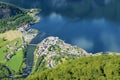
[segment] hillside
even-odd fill
[[[0,2],[0,15],[1,13],[0,25],[0,80],[4,78],[8,78],[13,77],[22,76],[25,71],[26,66],[25,61],[25,51],[28,43],[37,35],[38,31],[34,29],[31,29],[29,24],[30,24],[38,19],[33,17],[38,13],[38,10],[36,9],[26,9],[20,8],[11,4]],[[1,64],[5,64],[3,65],[1,65]]]
[[[24,13],[24,11],[23,11],[19,8],[13,5],[7,3],[1,2],[0,3],[0,19],[5,18],[6,18],[17,15],[18,14]]]
[[[19,27],[29,23],[33,21],[33,17],[31,15],[27,14],[29,11],[30,10],[26,10],[18,7],[11,4],[6,3],[2,2],[0,2],[0,33],[2,33],[6,31],[11,30],[11,29],[14,30]]]
[[[52,68],[58,65],[59,64],[61,64],[69,60],[70,60],[81,57],[82,56],[87,56],[91,55],[84,50],[76,46],[72,46],[72,45],[66,43],[62,40],[57,37],[51,37],[53,36],[49,37],[48,37],[45,39],[39,44],[38,45],[38,46],[34,55],[34,63],[32,73],[37,72],[43,71],[49,68]]]
[[[120,56],[114,55],[110,55],[106,54],[108,55],[93,56],[87,57],[82,57],[78,59],[68,61],[63,64],[57,66],[57,67],[43,71],[43,72],[36,73],[36,72],[28,77],[26,80],[119,80],[120,78]]]
[[[40,24],[36,25],[36,26],[40,28],[40,34],[38,30],[37,30],[32,28],[35,28],[33,24],[31,28],[31,24],[38,22],[40,19],[36,14],[38,14],[40,10],[36,9],[24,9],[8,3],[0,2],[0,80],[24,80],[22,79],[29,80],[120,80],[120,53],[111,52],[105,53],[94,53],[96,54],[89,53],[83,49],[73,45],[67,43],[63,40],[62,40],[57,37],[49,36],[49,32],[48,32],[40,27],[44,27],[46,26]],[[118,39],[116,34],[118,34],[116,28],[115,31],[111,27],[109,23],[108,30],[110,34],[105,31],[104,29],[104,31],[98,26],[102,24],[96,21],[96,18],[99,18],[104,17],[111,20],[120,21],[120,17],[119,15],[120,11],[119,7],[120,1],[116,0],[90,0],[50,0],[52,1],[44,0],[36,0],[35,2],[32,0],[26,0],[26,4],[23,0],[10,0],[16,3],[20,2],[25,5],[25,6],[30,5],[29,2],[33,5],[30,7],[36,7],[35,3],[36,4],[38,4],[37,7],[42,7],[43,11],[39,16],[41,16],[41,19],[44,23],[42,24],[48,24],[48,25],[47,29],[63,39],[65,38],[63,38],[55,33],[55,32],[59,33],[59,32],[63,33],[59,35],[65,36],[62,34],[69,33],[68,37],[67,38],[71,37],[68,42],[71,41],[75,41],[75,45],[85,43],[88,47],[90,42],[90,45],[91,51],[96,49],[97,46],[100,46],[99,49],[101,49],[101,44],[102,46],[103,44],[99,41],[101,41],[105,44],[102,48],[106,48],[106,46],[113,46],[109,48],[112,49],[119,49],[119,46],[114,45],[109,45],[109,41],[113,44],[114,42],[118,45],[119,39]],[[93,23],[92,24],[92,25],[97,23],[97,30],[96,27],[95,27],[91,29],[92,26],[88,24],[89,27],[84,26],[84,29],[77,28],[78,27],[76,26],[82,27],[78,22],[77,17],[75,21],[73,19],[75,16],[82,18],[80,19],[87,18],[95,18],[95,19],[95,21],[89,21]],[[53,23],[58,24],[54,27],[50,27],[50,23],[46,23],[45,21],[54,21]],[[65,23],[64,24],[63,28],[59,28],[59,21],[61,25],[62,24],[61,22]],[[96,33],[98,29],[98,31],[104,35],[103,38],[100,34]],[[112,33],[116,33],[115,37],[111,37]],[[88,34],[92,34],[96,38],[92,40],[92,36]],[[62,16],[66,16],[67,21],[63,21],[64,17]],[[77,35],[79,35],[78,41],[73,39],[75,38],[77,39]],[[45,13],[44,17],[46,17],[45,20],[41,14]],[[55,12],[51,18],[51,12]],[[73,31],[74,32],[81,32],[74,35]],[[50,15],[49,19],[45,16],[46,15]],[[75,23],[73,26],[72,23],[72,19]],[[42,30],[47,32],[42,34]],[[66,30],[68,29],[72,29],[68,32]],[[103,25],[101,26],[106,27],[107,25]],[[97,38],[97,36],[100,36],[101,38]],[[74,31],[73,27],[75,27],[76,28]],[[82,23],[86,24],[88,23],[84,22]],[[56,26],[59,29],[55,29]],[[55,31],[51,31],[52,28]],[[106,34],[105,34],[101,32],[106,32]],[[57,22],[57,17],[59,18]],[[71,18],[69,23],[69,18]],[[7,1],[5,0],[0,0],[3,1]],[[59,16],[56,15],[59,13]],[[104,50],[99,50],[102,51],[106,51]],[[108,35],[110,35],[110,39],[109,37]],[[64,28],[66,27],[67,29]]]
[[[119,4],[120,6],[120,1],[118,0],[49,0],[51,1],[45,0],[34,0],[36,1],[31,0],[27,0],[23,1],[19,0],[15,1],[17,0],[3,0],[1,1],[5,1],[15,4],[17,3],[20,7],[21,6],[28,8],[35,7],[40,8],[42,9],[42,13],[46,14],[47,15],[51,14],[53,11],[66,17],[71,18],[76,18],[76,16],[80,18],[81,19],[89,18],[87,19],[99,18],[104,17],[106,19],[111,19],[109,20],[120,22],[120,18],[119,13],[120,15],[120,9],[118,8],[120,8]],[[33,3],[34,1],[34,5]]]
[[[9,70],[5,65],[1,64],[0,65],[0,80],[2,78],[9,77],[11,74]]]

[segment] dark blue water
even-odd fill
[[[118,0],[90,0],[50,0],[52,1],[44,0],[17,0],[19,1],[13,0],[3,0],[5,1],[16,4],[22,7],[29,8],[37,7],[38,8],[42,9],[42,12],[40,13],[41,21],[31,26],[37,29],[48,34],[52,36],[57,36],[61,39],[65,41],[67,43],[69,43],[73,45],[76,45],[90,52],[94,52],[92,53],[99,52],[104,52],[109,51],[120,52],[120,9],[120,1]]]
[[[69,19],[64,17],[59,14],[57,14],[54,12],[47,16],[46,17],[40,16],[41,18],[40,22],[32,26],[32,27],[45,32],[49,34],[54,36],[58,36],[59,38],[64,40],[66,42],[71,44],[76,45],[90,52],[91,52],[112,51],[119,52],[120,50],[120,40],[119,36],[120,32],[120,24],[115,23],[111,21],[107,20],[103,18],[99,19],[86,19],[82,20],[78,19]]]

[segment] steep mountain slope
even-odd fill
[[[16,0],[18,1],[14,0],[2,0],[5,1],[10,2],[16,4],[17,4],[24,7],[29,8],[34,7],[41,8],[43,13],[45,14],[43,15],[48,15],[52,13],[53,12],[55,12],[62,15],[63,16],[70,18],[73,18],[80,17],[80,19],[89,18],[99,18],[104,17],[102,18],[108,19],[114,21],[120,22],[120,18],[119,13],[120,15],[120,9],[118,8],[120,8],[119,4],[120,6],[120,1],[118,0],[49,0],[51,1],[45,0],[34,0],[36,1],[30,0]],[[34,5],[33,3],[34,1]]]
[[[28,77],[26,80],[119,80],[120,78],[120,56],[116,55],[100,55],[102,56],[97,56],[85,57],[81,57],[81,58],[69,61],[68,61],[65,63],[57,66],[57,67],[43,71],[44,72],[35,73]]]
[[[17,15],[18,14],[24,13],[21,9],[16,7],[13,5],[7,3],[1,2],[0,3],[0,20],[2,18],[6,18]]]
[[[6,31],[11,30],[11,29],[14,30],[20,26],[27,24],[30,24],[28,23],[32,22],[33,18],[32,16],[28,14],[29,10],[20,8],[11,4],[2,2],[0,2],[0,33],[2,33]]]
[[[86,51],[82,49],[77,47],[78,46],[73,46],[64,42],[65,41],[61,40],[57,37],[49,37],[45,39],[39,44],[37,49],[36,50],[35,55],[34,53],[35,57],[34,56],[35,61],[34,59],[33,73],[36,72],[42,71],[48,68],[52,68],[59,64],[61,64],[65,62],[66,61],[81,57],[82,56],[89,56],[90,54],[86,52]]]

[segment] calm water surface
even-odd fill
[[[32,25],[32,27],[44,32],[52,36],[57,36],[61,39],[62,39],[67,43],[69,43],[73,45],[76,45],[88,51],[89,52],[94,52],[92,53],[98,52],[102,52],[111,51],[120,52],[120,26],[119,22],[116,22],[117,18],[116,21],[114,18],[115,15],[111,13],[111,15],[107,14],[106,16],[101,13],[97,12],[96,13],[91,9],[95,9],[97,7],[90,8],[90,9],[89,11],[87,7],[83,10],[80,9],[80,6],[76,7],[75,5],[78,5],[78,3],[74,3],[70,4],[70,3],[64,2],[65,0],[58,0],[60,4],[58,6],[57,2],[58,1],[54,2],[56,0],[51,0],[53,1],[50,6],[50,4],[49,4],[50,2],[47,4],[47,2],[45,4],[45,0],[41,1],[42,0],[35,0],[37,1],[31,0],[30,1],[26,0],[17,1],[11,0],[3,0],[5,1],[13,3],[26,8],[31,8],[33,7],[42,8],[42,11],[40,15],[41,19],[37,24]],[[95,5],[99,3],[103,6],[103,2],[99,2],[95,4]],[[70,5],[70,8],[65,8],[69,3]],[[80,2],[82,0],[75,0]],[[48,5],[49,5],[49,6],[46,7],[46,5]],[[98,16],[96,17],[95,15],[96,15]],[[100,0],[95,0],[98,1]],[[63,3],[61,2],[63,1]],[[103,9],[99,9],[101,10]],[[42,3],[44,4],[41,4]],[[87,3],[86,4],[87,6]],[[93,5],[94,7],[94,4]],[[87,14],[84,14],[85,13]],[[80,14],[82,15],[79,15]],[[90,14],[92,15],[89,15]],[[111,16],[112,15],[114,16]]]
[[[60,15],[61,14],[57,14],[54,12],[48,16],[42,17],[44,16],[40,15],[41,19],[42,20],[38,23],[32,26],[32,27],[45,32],[49,34],[54,36],[58,36],[59,38],[64,40],[66,42],[71,44],[76,45],[90,52],[113,51],[119,52],[120,50],[120,40],[119,36],[120,32],[120,24],[118,24],[114,22],[107,20],[103,18],[99,19],[82,19],[84,20],[76,19],[72,19],[66,18]]]

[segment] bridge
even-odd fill
[[[47,37],[50,36],[44,32],[40,32],[30,43],[29,45],[36,46],[37,46],[38,42],[39,43]]]
[[[48,37],[48,33],[47,35],[45,32],[40,32],[31,42],[31,43],[27,45],[29,46],[38,46],[38,42],[39,43],[47,37]]]
[[[32,47],[30,46],[34,46],[37,47],[39,43],[47,37],[50,35],[48,34],[45,33],[45,32],[41,32],[40,30],[40,33],[27,45],[31,47],[27,47],[26,54],[25,59],[26,57],[26,64],[27,68],[23,71],[23,75],[19,77],[23,77],[21,78],[26,77],[30,74],[32,65],[33,63],[34,58],[34,54],[33,54],[35,50],[34,48],[34,50],[30,48]],[[33,51],[30,51],[31,50]]]
[[[38,46],[38,44],[28,44],[28,46]]]

